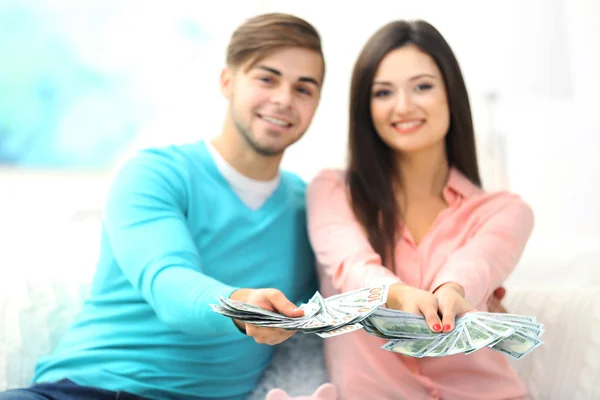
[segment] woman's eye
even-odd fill
[[[428,83],[422,83],[424,84],[420,84],[416,87],[416,91],[425,91],[430,89],[434,86]]]
[[[391,94],[391,91],[386,89],[382,89],[384,90],[379,90],[374,92],[373,95],[375,97],[383,97],[387,96]]]

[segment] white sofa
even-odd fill
[[[572,254],[532,257],[525,259],[507,283],[508,292],[505,304],[510,312],[535,316],[545,325],[544,344],[523,359],[512,362],[529,388],[534,399],[579,400],[600,398],[600,280],[600,251],[592,250],[579,249]],[[90,276],[92,269],[75,275],[64,273],[49,279],[50,274],[15,276],[15,269],[1,268],[0,273],[0,390],[25,386],[29,383],[35,362],[38,357],[51,351],[78,312],[89,287],[86,277]],[[299,334],[279,347],[273,364],[266,372],[252,399],[263,399],[268,389],[281,386],[293,395],[309,394],[327,379],[321,355],[322,340],[316,336]],[[90,254],[87,262],[93,262]]]
[[[545,324],[546,331],[543,336],[545,344],[521,360],[514,361],[514,365],[527,384],[534,399],[591,399],[600,399],[600,336],[597,332],[600,325],[600,287],[590,287],[586,289],[542,287],[509,287],[506,303],[511,312],[535,316]],[[5,287],[0,296],[0,390],[28,385],[37,356],[50,352],[78,311],[88,285],[66,280],[48,281],[30,280],[11,283],[10,287]],[[321,383],[327,381],[321,357],[321,339],[314,335],[296,335],[292,340],[280,346],[273,365],[267,372],[252,398],[263,399],[268,389],[276,386],[285,388],[292,395],[308,394]]]

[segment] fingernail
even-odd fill
[[[437,331],[441,330],[441,325],[437,323],[433,325],[433,330],[437,332]]]
[[[444,326],[444,330],[446,331],[450,331],[451,329],[451,325],[447,324],[445,325]]]

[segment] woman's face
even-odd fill
[[[444,147],[444,138],[448,131],[450,122],[450,114],[444,81],[440,71],[433,59],[413,45],[407,45],[389,52],[382,60],[373,80],[371,95],[371,114],[376,131],[384,142],[391,148],[400,153],[407,155],[440,146]]]

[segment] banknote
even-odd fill
[[[387,284],[373,287],[367,287],[325,298],[317,291],[308,302],[299,306],[304,312],[303,317],[291,318],[277,312],[268,310],[249,304],[222,297],[217,298],[218,304],[210,304],[212,310],[233,319],[263,327],[288,329],[306,333],[313,333],[326,338],[348,333],[363,329],[362,321],[387,302],[388,288]]]
[[[489,348],[516,359],[522,358],[544,343],[541,339],[545,327],[532,316],[503,313],[473,312],[456,318],[454,330],[444,333],[434,332],[428,325],[423,316],[385,307],[388,293],[388,285],[372,287],[367,287],[325,298],[317,291],[308,302],[299,306],[305,313],[302,317],[293,318],[249,304],[221,297],[217,298],[218,304],[211,304],[212,310],[233,319],[258,326],[298,331],[307,334],[315,334],[323,338],[328,338],[353,332],[362,329],[368,334],[389,340],[380,348],[412,357],[440,357],[461,354],[467,355],[484,348]]]
[[[385,308],[380,308],[361,322],[366,333],[390,340],[380,348],[413,357],[438,357],[459,354],[470,354],[483,348],[491,348],[518,360],[528,354],[543,343],[540,338],[544,331],[543,324],[538,323],[535,317],[498,313],[489,313],[479,312],[469,313],[456,319],[454,329],[447,333],[436,333],[431,330],[422,316]]]

